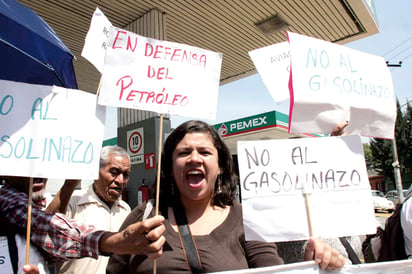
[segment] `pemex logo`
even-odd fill
[[[226,135],[228,131],[228,130],[225,124],[222,124],[218,131],[219,135],[222,136]]]

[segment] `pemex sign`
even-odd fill
[[[288,129],[288,116],[282,113],[276,111],[272,111],[240,119],[230,121],[214,125],[215,128],[219,133],[222,137],[226,137],[243,133],[255,131],[260,130],[267,128],[279,127],[280,128]]]

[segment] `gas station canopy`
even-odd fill
[[[248,0],[215,0],[211,1],[155,0],[151,1],[139,0],[130,1],[126,0],[111,1],[107,0],[77,1],[55,0],[21,0],[20,2],[37,12],[55,31],[76,57],[74,63],[79,89],[90,92],[95,93],[98,85],[100,74],[87,60],[80,56],[93,13],[97,6],[115,27],[126,28],[153,10],[161,12],[166,19],[164,40],[186,44],[210,50],[223,53],[223,61],[221,73],[221,85],[256,73],[255,68],[248,54],[249,51],[286,40],[286,30],[324,40],[342,44],[363,38],[379,32],[378,26],[374,10],[374,0],[320,0],[316,1],[296,0],[266,0],[262,1]],[[159,24],[154,19],[150,24]]]

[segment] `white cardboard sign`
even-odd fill
[[[94,65],[99,71],[101,74],[103,71],[104,61],[106,52],[109,30],[112,25],[105,15],[101,12],[99,8],[96,8],[92,18],[88,32],[85,39],[85,43],[81,55]]]
[[[78,90],[67,89],[55,86],[36,85],[0,80],[0,174],[5,175],[33,177],[83,179],[94,179],[98,177],[100,149],[102,145],[105,115],[105,107],[97,105],[97,99],[96,95]]]
[[[283,42],[250,51],[249,54],[261,78],[273,98],[275,102],[279,103],[290,98],[289,90],[288,86],[290,70],[290,57],[289,42]]]
[[[396,116],[396,103],[391,74],[383,57],[373,55],[321,40],[289,32],[288,37],[290,45],[291,61],[291,72],[293,91],[291,98],[290,133],[319,133],[328,134],[339,122],[350,121],[346,131],[350,133],[359,133],[364,136],[393,139],[394,135],[394,128]]]
[[[354,265],[345,265],[341,270],[323,270],[313,261],[309,261],[289,264],[265,267],[248,269],[218,272],[214,272],[214,274],[285,274],[306,274],[310,273],[317,274],[339,273],[340,274],[380,274],[384,273],[399,274],[409,274],[412,270],[412,260],[402,260],[398,261],[394,261],[377,263],[369,263]]]
[[[147,38],[125,30],[112,27],[109,34],[109,41],[106,53],[104,69],[102,77],[99,98],[99,104],[136,109],[140,109],[162,113],[166,113],[208,119],[215,119],[216,113],[222,54],[187,45]]]
[[[330,137],[253,141],[239,141],[237,147],[239,166],[242,203],[244,224],[246,239],[273,242],[308,239],[310,235],[304,194],[308,194],[310,214],[314,237],[334,237],[370,234],[376,231],[374,211],[370,187],[363,154],[363,150],[360,135],[356,134],[342,137]]]
[[[265,267],[247,269],[227,271],[208,273],[211,274],[252,274],[250,273],[257,274],[314,274],[319,274],[321,270],[320,270],[318,265],[313,261],[307,261],[303,262],[295,263]]]

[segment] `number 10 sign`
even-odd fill
[[[127,151],[130,156],[130,159],[132,164],[143,163],[144,161],[144,155],[143,128],[139,128],[137,129],[131,130],[127,132]]]

